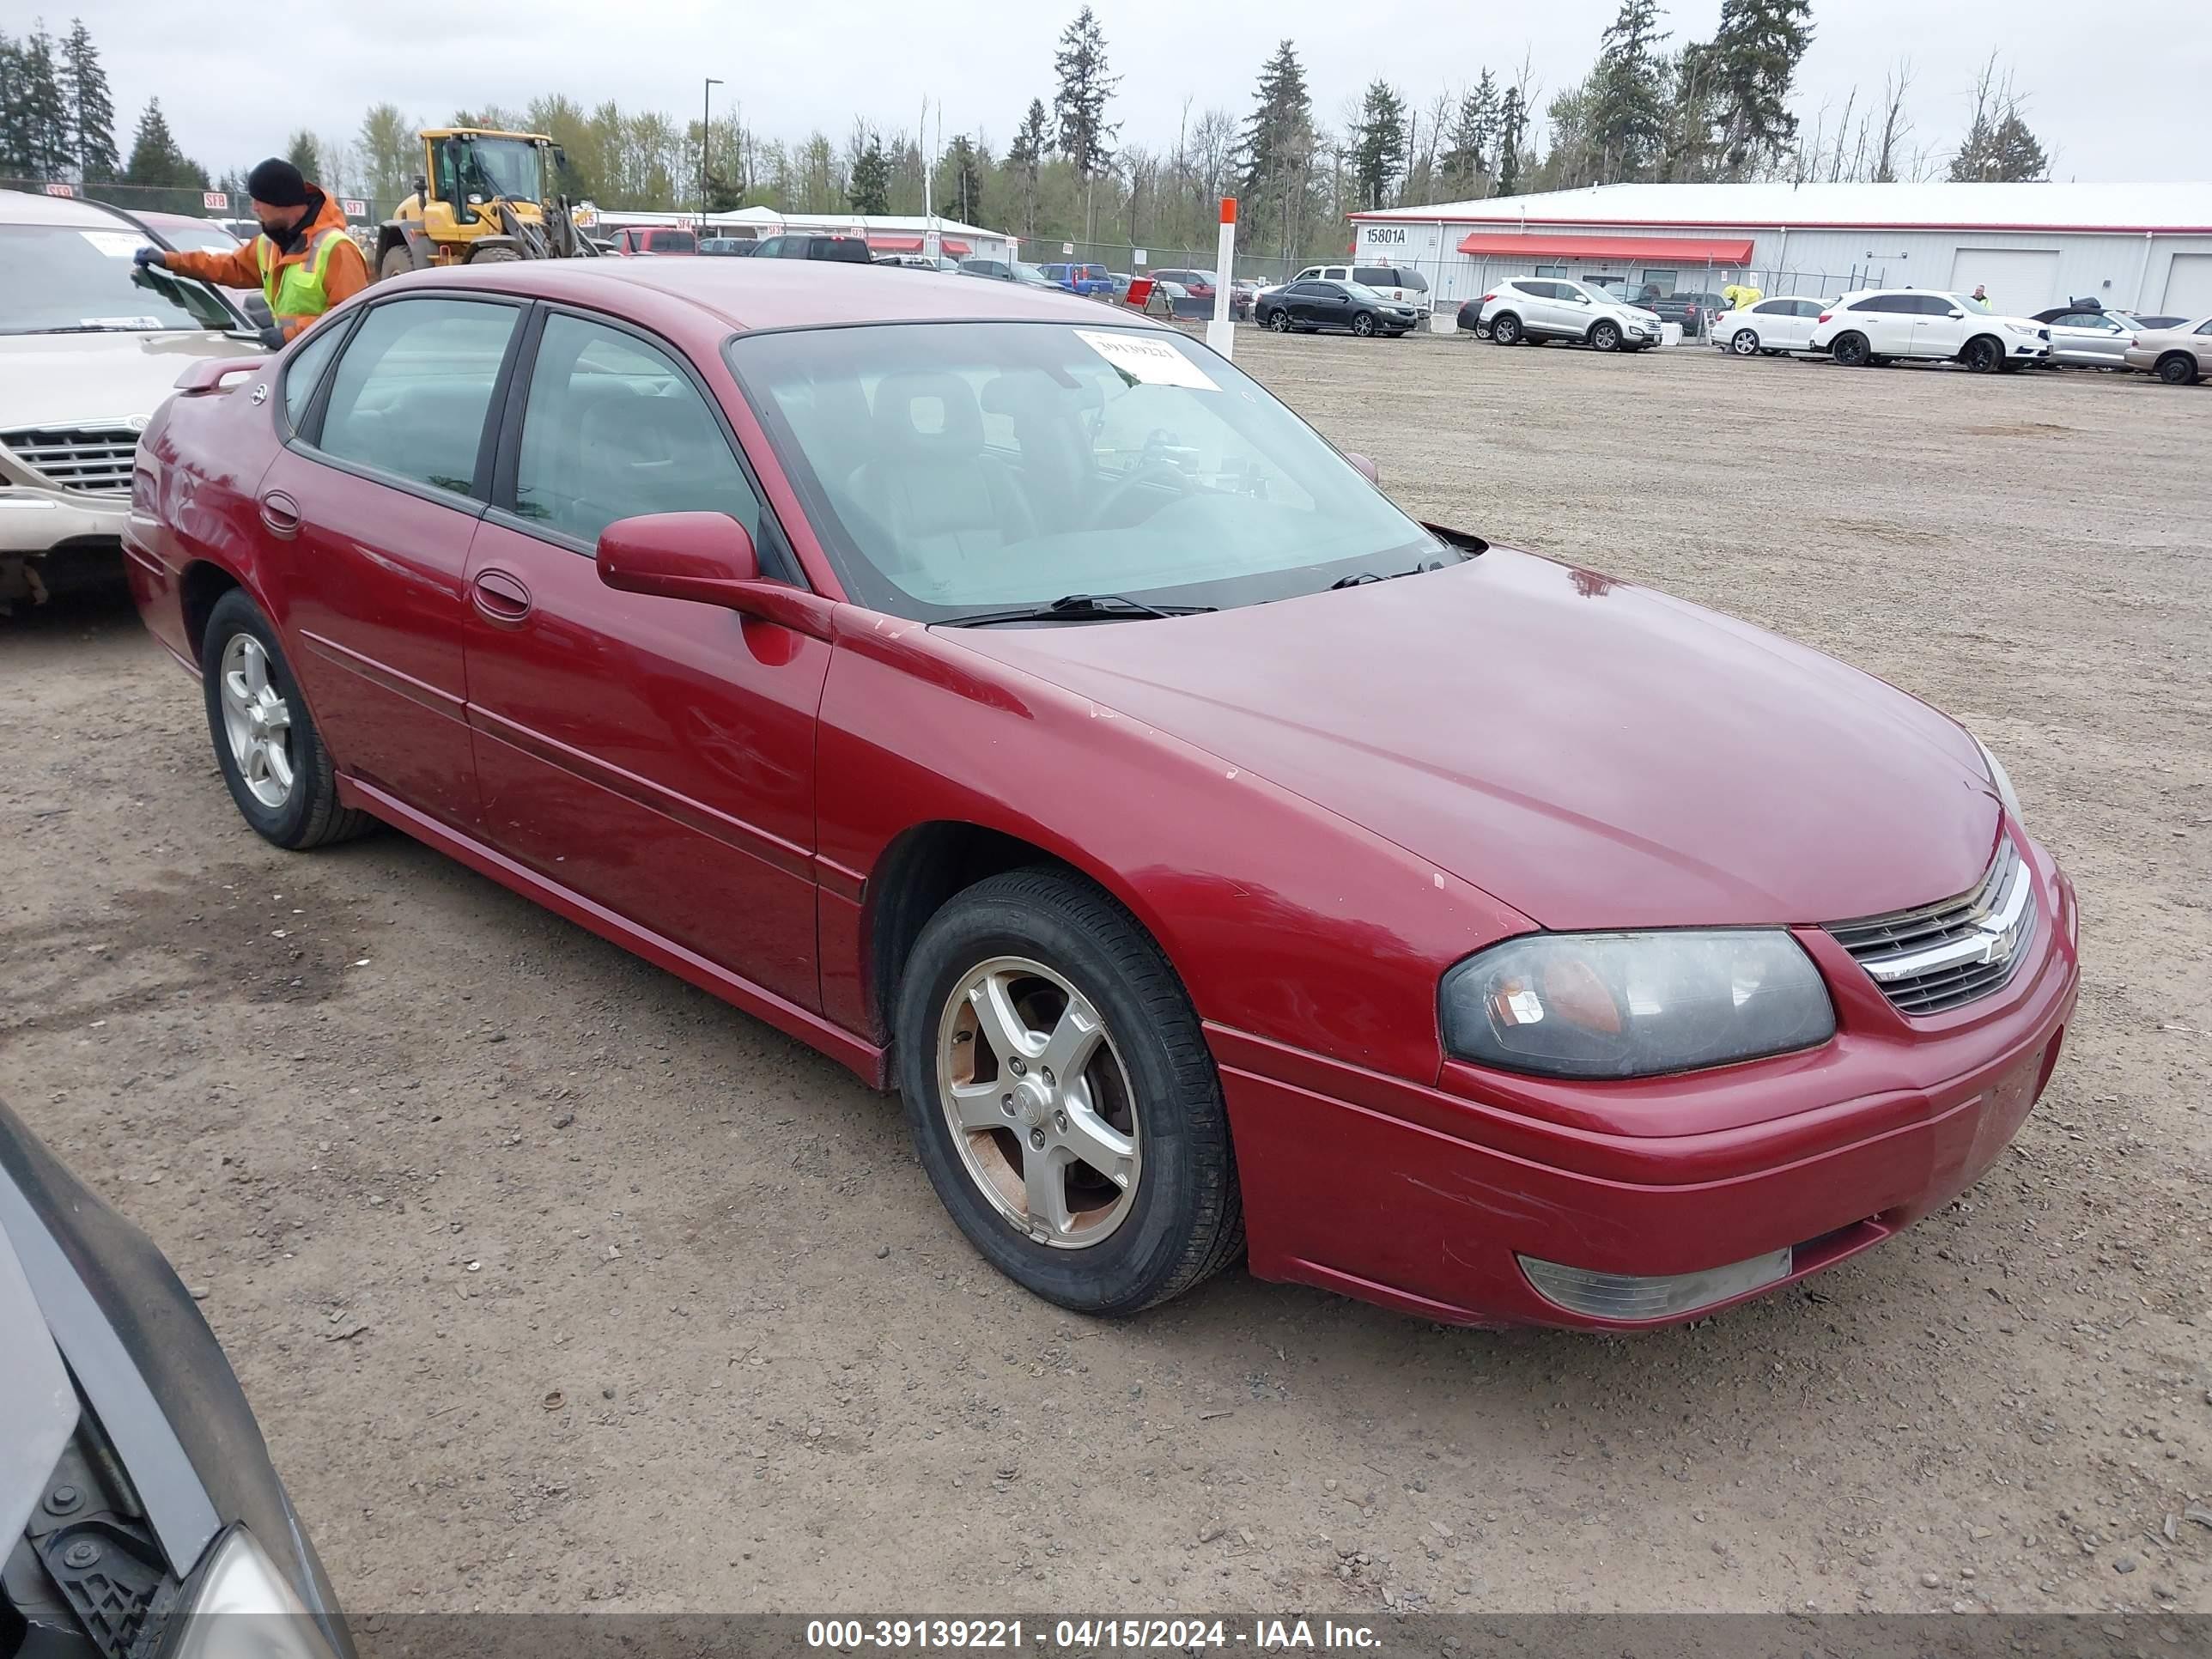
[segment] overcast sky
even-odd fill
[[[856,113],[884,128],[915,125],[925,94],[942,103],[943,132],[982,129],[1000,149],[1031,96],[1051,97],[1054,43],[1078,0],[827,0],[826,3],[712,4],[702,0],[406,0],[213,10],[167,0],[81,0],[113,81],[123,149],[147,96],[159,95],[184,149],[217,174],[280,149],[295,127],[351,137],[364,106],[384,99],[431,120],[480,103],[518,106],[546,90],[688,114],[699,109],[702,76],[719,76],[718,114],[733,100],[763,137],[799,137],[818,125],[841,139]],[[1978,65],[1998,41],[2059,177],[2111,182],[2212,176],[2202,89],[2212,82],[2212,6],[2204,0],[2145,0],[2122,9],[2049,0],[1954,7],[1917,0],[1814,0],[1815,38],[1797,79],[1797,106],[1808,120],[1826,100],[1835,112],[1855,84],[1870,96],[1902,52],[1912,58],[1914,142],[1942,155],[1957,143]],[[1184,104],[1247,113],[1260,63],[1283,34],[1295,40],[1325,123],[1372,77],[1386,77],[1422,106],[1438,90],[1529,58],[1543,97],[1585,72],[1619,0],[1560,0],[1480,10],[1419,0],[1233,0],[1224,4],[1094,0],[1121,84],[1112,109],[1125,142],[1169,149]],[[1709,35],[1720,0],[1681,0],[1665,13],[1678,40]],[[74,8],[0,0],[0,27],[20,33],[40,12],[58,31]]]

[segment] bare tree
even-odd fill
[[[1886,77],[1881,128],[1870,175],[1874,182],[1896,182],[1905,147],[1913,130],[1904,104],[1912,82],[1912,69],[1910,58],[1902,58]]]

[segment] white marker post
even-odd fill
[[[1233,325],[1230,314],[1231,284],[1232,278],[1236,228],[1237,202],[1234,197],[1221,198],[1213,312],[1205,332],[1207,346],[1225,358],[1233,357]]]

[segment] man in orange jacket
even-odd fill
[[[271,157],[255,167],[247,177],[251,206],[264,234],[232,253],[167,252],[149,247],[137,251],[136,261],[228,287],[260,289],[284,342],[295,337],[333,307],[369,284],[365,258],[347,232],[340,206],[287,161]]]

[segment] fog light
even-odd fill
[[[1792,1270],[1793,1249],[1788,1247],[1739,1262],[1683,1274],[1647,1277],[1583,1269],[1521,1255],[1516,1258],[1532,1285],[1547,1301],[1586,1316],[1626,1321],[1651,1320],[1673,1316],[1734,1298],[1788,1277]]]

